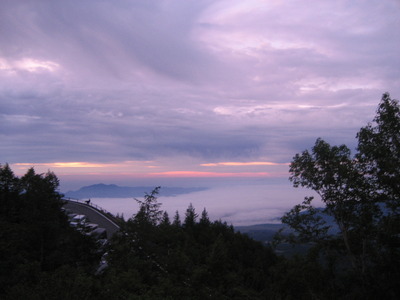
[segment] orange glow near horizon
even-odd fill
[[[24,167],[38,167],[61,168],[124,168],[135,165],[141,165],[149,163],[154,163],[150,161],[127,161],[119,163],[102,163],[80,162],[64,162],[42,163],[16,163],[12,165],[19,167],[21,166]],[[146,166],[149,168],[153,168],[156,166]]]
[[[57,162],[53,163],[41,163],[37,164],[31,163],[17,163],[13,165],[18,166],[22,166],[26,167],[35,166],[41,166],[57,168],[98,168],[103,167],[110,166],[110,164],[100,164],[84,162]]]
[[[34,167],[37,172],[53,171],[59,176],[111,176],[138,178],[155,178],[159,177],[166,178],[185,178],[183,177],[194,178],[196,177],[201,178],[218,178],[260,177],[278,177],[287,176],[287,174],[276,170],[271,172],[265,172],[265,170],[239,170],[234,171],[220,170],[220,172],[195,170],[200,167],[213,167],[217,166],[226,167],[233,167],[237,166],[244,167],[267,166],[276,166],[289,165],[285,163],[261,162],[222,162],[216,163],[194,164],[187,166],[182,171],[182,166],[177,170],[176,166],[171,166],[171,164],[164,165],[161,163],[153,161],[123,161],[125,162],[110,163],[74,162],[33,163],[18,163],[12,164],[20,173],[24,172],[29,168]]]
[[[32,167],[38,172],[54,171],[58,175],[96,175],[130,173],[147,173],[149,169],[155,169],[154,162],[150,161],[123,161],[125,162],[111,163],[73,162],[63,162],[41,163],[18,163],[12,164],[19,172],[23,172]]]

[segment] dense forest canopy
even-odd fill
[[[67,216],[61,210],[63,203],[60,195],[57,191],[59,182],[55,174],[50,172],[46,174],[36,174],[33,168],[29,169],[25,175],[18,179],[7,164],[0,167],[0,299],[7,294],[9,299],[42,299],[55,297],[59,293],[58,288],[70,289],[74,282],[74,277],[82,273],[93,272],[98,262],[99,256],[96,252],[96,246],[95,241],[71,228],[68,223]],[[52,285],[57,279],[62,280],[56,283],[62,286]]]
[[[95,239],[72,228],[62,208],[64,203],[58,191],[59,180],[54,173],[37,174],[33,168],[20,178],[15,176],[8,164],[0,165],[0,299],[7,299],[378,299],[397,299],[400,295],[398,283],[400,259],[400,105],[385,92],[378,107],[376,118],[357,133],[358,147],[354,155],[346,145],[332,146],[319,138],[312,149],[296,155],[290,166],[290,179],[295,187],[301,186],[316,190],[325,205],[321,208],[313,207],[313,197],[308,197],[284,215],[281,220],[291,228],[289,233],[281,232],[276,238],[276,242],[302,245],[306,250],[291,256],[278,255],[272,246],[253,240],[222,221],[209,220],[206,208],[199,215],[191,203],[182,219],[178,212],[171,218],[163,209],[157,198],[159,186],[138,201],[139,211],[127,220],[119,219],[121,230],[113,236],[106,248],[99,246]],[[98,267],[101,259],[106,260],[109,266],[100,273]]]

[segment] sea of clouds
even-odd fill
[[[289,185],[281,184],[276,184],[272,185],[246,185],[224,186],[213,187],[208,190],[170,197],[159,196],[158,201],[162,204],[161,209],[167,211],[172,221],[177,210],[182,220],[184,219],[185,213],[190,203],[195,207],[196,213],[200,215],[204,208],[207,210],[210,220],[221,220],[226,222],[235,226],[239,226],[268,223],[279,223],[282,215],[295,205],[301,202],[305,196],[315,195],[310,190],[302,189],[295,189]],[[132,217],[138,210],[138,204],[134,198],[92,198],[92,203],[101,207],[114,214],[123,214],[125,219]],[[320,206],[320,202],[316,200],[316,206]]]

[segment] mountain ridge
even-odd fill
[[[115,184],[109,184],[100,183],[91,185],[87,186],[84,186],[77,190],[64,193],[64,196],[68,198],[82,199],[87,198],[119,198],[140,197],[144,196],[146,193],[150,193],[156,187],[144,186],[119,186]],[[180,187],[161,187],[159,195],[162,196],[176,196],[178,195],[207,190],[207,188],[203,187],[190,187],[186,188]]]

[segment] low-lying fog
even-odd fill
[[[277,184],[275,185],[248,185],[226,186],[214,187],[204,191],[170,197],[162,197],[162,189],[158,201],[162,203],[161,209],[167,211],[172,221],[176,211],[178,211],[182,221],[184,218],[186,210],[191,202],[199,216],[205,207],[211,221],[220,219],[235,226],[268,223],[280,223],[279,218],[287,211],[295,205],[301,202],[305,196],[313,195],[312,191],[304,189],[296,189],[288,185]],[[134,198],[91,198],[92,203],[101,207],[114,214],[122,214],[126,220],[138,211],[138,205]]]

